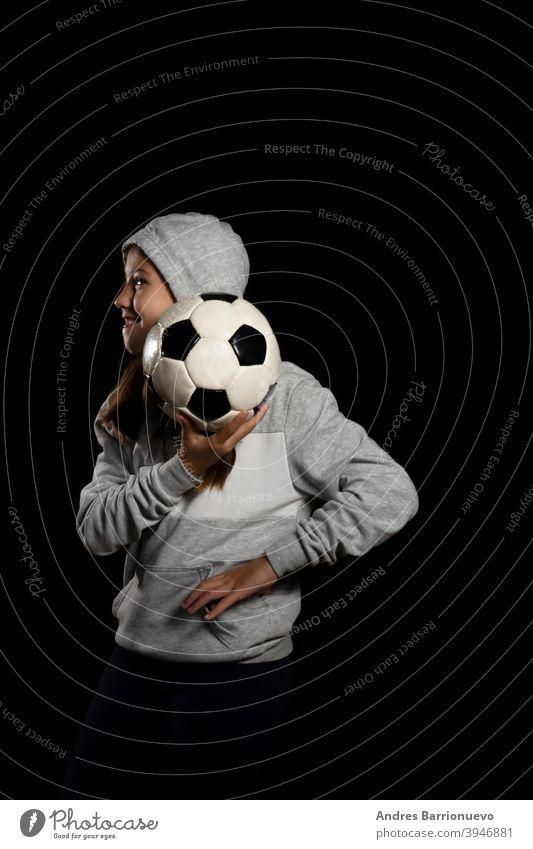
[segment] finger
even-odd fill
[[[248,412],[247,410],[241,410],[227,425],[218,432],[218,436],[225,440],[229,436],[236,432],[240,425],[243,423]]]
[[[234,593],[229,593],[213,608],[209,611],[203,615],[203,619],[209,621],[213,619],[240,599],[243,596],[239,596]]]
[[[213,583],[208,584],[209,578],[199,584],[182,601],[181,606],[185,608],[190,612],[190,608],[195,604],[195,611],[201,606],[200,601],[204,604],[208,601],[212,601],[212,593],[218,593],[218,597],[223,593],[229,592],[230,588],[224,584],[226,582],[217,575],[217,580]]]
[[[184,608],[189,608],[193,603],[197,601],[202,593],[204,593],[223,589],[223,581],[221,582],[218,575],[216,576],[219,580],[214,583],[212,582],[208,584],[209,578],[197,585],[197,587],[188,594],[182,602],[181,606]],[[230,588],[226,587],[225,591],[228,592]]]
[[[205,605],[220,597],[228,591],[216,591],[207,591],[203,593],[192,603],[186,608],[186,612],[192,614]]]
[[[176,419],[181,426],[184,433],[188,434],[202,434],[202,431],[198,429],[196,424],[185,414],[179,411],[175,415]]]
[[[260,421],[266,413],[269,408],[269,404],[268,402],[264,402],[259,408],[257,412],[252,418],[256,420],[256,422]]]
[[[223,459],[231,450],[233,446],[229,446],[228,440],[238,429],[245,420],[248,410],[241,410],[234,418],[219,431],[209,437],[209,443],[212,450],[218,459]]]
[[[223,446],[226,454],[246,435],[253,430],[266,413],[269,407],[268,403],[265,402],[257,413],[247,421],[239,425],[235,431],[227,438]]]
[[[248,419],[244,418],[237,420],[236,418],[231,421],[227,431],[227,441],[233,437],[243,433],[247,433],[255,427],[261,420],[268,409],[268,404],[264,403],[256,413]],[[243,413],[247,413],[247,410],[241,410],[239,417]]]

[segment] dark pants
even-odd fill
[[[279,728],[288,718],[287,710],[294,684],[294,655],[275,661],[247,664],[229,662],[217,663],[177,663],[152,659],[116,645],[89,708],[62,781],[64,789],[58,789],[57,798],[166,799],[227,799],[263,790],[262,798],[273,798],[265,788],[283,774],[275,757],[266,766],[260,762],[272,758],[283,729]]]

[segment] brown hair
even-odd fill
[[[116,385],[110,394],[106,405],[100,417],[101,426],[110,426],[116,439],[124,443],[134,444],[147,410],[161,410],[159,399],[145,378],[141,354],[132,355],[130,362],[123,369]],[[221,489],[235,462],[236,452],[234,447],[229,453],[221,457],[205,473],[202,483],[190,491],[198,492],[207,489]],[[177,428],[181,432],[178,422],[174,422],[163,413],[152,437],[174,440]]]

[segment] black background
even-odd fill
[[[302,621],[320,622],[294,636],[299,684],[289,725],[264,798],[523,799],[530,775],[531,509],[510,532],[509,519],[531,486],[529,397],[531,233],[517,197],[525,193],[533,204],[529,123],[531,118],[531,27],[514,1],[501,8],[482,0],[468,4],[355,2],[349,6],[228,2],[181,10],[160,0],[139,8],[124,0],[59,31],[55,23],[89,6],[54,2],[8,10],[15,19],[4,31],[3,96],[24,85],[24,92],[3,114],[3,246],[34,196],[80,152],[104,136],[105,144],[49,192],[10,251],[1,250],[5,348],[6,555],[2,571],[4,640],[1,682],[3,795],[7,798],[55,798],[65,760],[24,736],[28,726],[69,752],[115,638],[111,602],[122,582],[123,553],[95,560],[82,546],[74,529],[79,493],[91,477],[97,446],[92,429],[93,416],[116,381],[123,355],[121,320],[113,304],[123,280],[119,247],[126,236],[160,214],[193,211],[211,213],[229,221],[245,242],[252,266],[246,296],[266,313],[278,337],[283,357],[306,368],[332,389],[342,410],[382,446],[413,380],[426,388],[396,433],[390,453],[408,470],[419,491],[420,512],[396,537],[360,559],[304,570]],[[56,374],[72,308],[82,309],[68,368],[67,432],[59,434]],[[25,580],[30,575],[7,511],[15,506],[40,569],[42,594],[32,598]],[[498,463],[467,513],[460,508],[484,471],[511,410],[519,412]],[[468,195],[422,153],[429,143],[496,207],[490,210]],[[429,281],[438,302],[431,303],[411,268],[365,228],[370,223],[408,252]],[[330,618],[320,614],[380,565],[386,573]],[[437,625],[382,675],[368,674],[430,620]],[[252,64],[185,77],[184,67],[246,56],[259,58]],[[392,172],[353,163],[338,154],[341,148],[389,161]],[[366,222],[360,230],[320,217],[321,208]],[[266,154],[268,145],[310,144],[310,154]],[[155,78],[159,85],[117,104],[114,95]],[[366,676],[373,679],[346,697],[344,687]],[[182,78],[163,85],[158,75],[182,70]],[[314,144],[336,149],[333,156],[316,154]],[[10,711],[27,725],[17,732]]]

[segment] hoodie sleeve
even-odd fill
[[[141,467],[136,475],[132,471],[132,448],[120,443],[101,423],[99,419],[103,404],[93,424],[98,442],[103,448],[96,461],[92,481],[83,488],[80,495],[80,505],[76,520],[78,533],[85,547],[96,556],[108,555],[139,539],[146,527],[157,524],[185,492],[201,483],[201,479],[191,474],[182,463],[178,453],[167,461]]]
[[[363,427],[347,418],[340,412],[333,393],[310,376],[299,381],[290,393],[285,424],[285,435],[288,465],[294,487],[325,502],[306,519],[297,519],[295,530],[279,539],[265,551],[274,571],[281,577],[307,565],[331,565],[344,556],[361,556],[399,531],[417,512],[419,503],[415,487],[407,472],[369,437]]]

